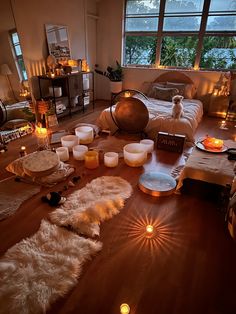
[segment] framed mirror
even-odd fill
[[[47,41],[48,45],[49,53],[50,54],[54,55],[57,60],[64,59],[71,59],[70,48],[68,35],[68,31],[66,26],[60,25],[46,24],[45,26]]]

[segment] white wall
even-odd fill
[[[105,70],[108,65],[114,65],[116,60],[120,61],[122,54],[121,50],[122,48],[122,32],[123,24],[122,20],[123,12],[123,0],[101,0],[99,4],[98,38],[97,39],[98,45],[97,62],[101,69]],[[207,107],[209,95],[212,92],[213,86],[219,79],[220,73],[211,71],[182,71],[193,80],[197,88],[199,98],[205,102],[205,106]],[[123,88],[127,88],[140,89],[144,81],[152,81],[162,73],[168,70],[132,68],[126,68],[124,71],[124,75]],[[97,97],[103,99],[110,99],[109,82],[107,78],[97,75],[96,79],[98,88],[97,91]]]

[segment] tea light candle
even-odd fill
[[[77,145],[79,144],[79,140],[77,136],[75,135],[66,135],[61,138],[61,142],[63,147],[68,147],[69,151],[72,151],[72,148]]]
[[[141,166],[146,162],[147,158],[147,150],[144,144],[136,143],[132,143],[125,145],[123,150],[124,154],[124,160],[127,165],[133,167],[137,167]]]
[[[224,120],[222,120],[220,124],[220,128],[222,129],[226,129],[226,121]]]
[[[154,141],[150,139],[144,139],[139,142],[142,144],[144,144],[147,150],[147,153],[151,153],[154,149]]]
[[[85,163],[85,167],[89,169],[94,169],[98,167],[99,165],[99,153],[96,151],[89,151],[85,153],[84,157]]]
[[[69,159],[69,152],[68,147],[60,147],[56,148],[56,153],[58,156],[61,162],[62,161],[68,161]]]
[[[151,238],[153,235],[153,233],[154,229],[152,225],[147,225],[146,228],[146,236],[147,238]]]
[[[25,146],[21,146],[20,153],[21,158],[22,157],[27,155],[26,148]]]
[[[120,313],[123,314],[129,314],[130,312],[130,308],[128,304],[124,303],[120,305]]]
[[[89,144],[93,142],[94,135],[93,132],[93,128],[88,126],[83,126],[76,128],[75,131],[76,136],[79,138],[81,144]]]
[[[77,145],[73,147],[73,155],[74,159],[79,160],[84,160],[84,156],[87,151],[88,151],[88,147],[84,145]]]
[[[104,154],[104,162],[105,166],[110,167],[116,167],[118,164],[119,157],[118,153],[114,152],[108,152]]]

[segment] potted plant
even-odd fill
[[[122,86],[123,72],[122,68],[118,61],[116,61],[116,67],[114,68],[110,66],[107,67],[106,71],[102,71],[97,69],[95,69],[95,72],[108,78],[109,78],[110,82],[110,85],[111,93],[118,93],[122,90]],[[94,66],[97,67],[97,65]]]

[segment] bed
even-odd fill
[[[196,94],[196,89],[191,79],[183,73],[172,71],[171,72],[167,72],[161,75],[153,82],[148,84],[151,85],[144,92],[148,96],[146,100],[138,94],[133,97],[141,98],[148,110],[149,114],[149,120],[145,130],[144,130],[148,137],[154,139],[159,131],[168,133],[185,135],[187,141],[194,142],[194,135],[198,125],[202,118],[203,114],[203,105],[201,101],[194,98]],[[171,94],[167,98],[162,96],[168,94],[171,88],[175,90],[178,86],[178,94],[184,95],[183,105],[184,109],[184,115],[179,119],[172,118],[172,109]],[[109,130],[114,134],[118,128],[111,117],[110,108],[105,108],[101,113],[97,120],[97,125],[103,130]],[[115,117],[115,105],[112,109],[113,116]],[[157,93],[153,93],[154,89]]]

